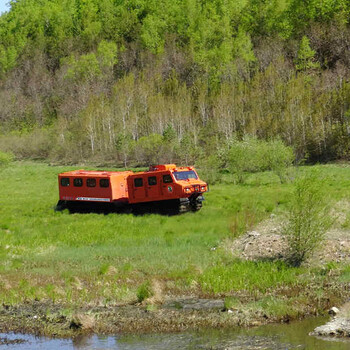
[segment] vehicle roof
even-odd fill
[[[148,175],[161,172],[168,171],[176,172],[179,171],[187,171],[194,170],[194,168],[190,166],[182,167],[178,167],[174,164],[166,164],[164,165],[158,165],[150,166],[149,170],[141,172],[124,171],[120,172],[114,171],[105,171],[83,170],[83,169],[65,172],[59,174],[59,176],[78,176],[85,177],[83,176],[90,177],[92,176],[97,177],[108,177],[112,176],[131,175],[137,176],[144,175]]]
[[[82,177],[86,176],[103,177],[107,177],[121,175],[129,175],[134,173],[131,171],[124,171],[120,172],[112,171],[99,171],[79,170],[73,170],[75,171],[70,171],[58,174],[60,175],[58,176],[82,176]]]
[[[135,176],[146,175],[156,174],[160,172],[164,172],[169,171],[174,172],[183,171],[187,171],[194,170],[194,168],[190,166],[186,167],[176,167],[176,166],[172,164],[168,164],[170,165],[151,166],[149,170],[141,172],[134,173],[131,175]]]

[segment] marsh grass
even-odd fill
[[[253,294],[257,290],[263,293],[276,287],[306,284],[315,277],[307,273],[304,268],[290,268],[279,262],[249,262],[233,259],[225,249],[216,248],[226,240],[237,237],[271,214],[285,212],[293,184],[281,184],[277,176],[266,173],[252,175],[244,185],[234,185],[224,178],[223,183],[211,186],[201,211],[172,217],[153,214],[134,216],[130,214],[71,214],[67,211],[55,212],[54,208],[58,199],[57,173],[82,167],[64,167],[33,163],[13,163],[4,170],[0,179],[0,298],[4,304],[13,304],[36,300],[50,300],[55,303],[67,303],[71,305],[110,305],[136,301],[140,296],[140,287],[148,281],[159,280],[165,293],[172,295],[195,294],[199,296],[212,295],[229,295],[234,291],[243,290]],[[335,166],[319,166],[320,171],[328,175],[325,187],[335,201],[350,195],[350,168]],[[301,168],[299,172],[307,172],[309,168]]]
[[[298,297],[287,298],[282,296],[279,297],[268,295],[257,300],[251,301],[247,303],[242,303],[238,298],[232,297],[227,297],[225,300],[225,308],[229,310],[237,310],[239,311],[244,309],[256,313],[262,314],[268,317],[275,317],[279,318],[284,316],[288,316],[292,318],[296,317],[302,313],[301,305],[303,304],[303,300]]]
[[[244,290],[253,291],[257,290],[264,293],[269,289],[283,285],[291,285],[295,284],[297,279],[304,271],[301,269],[296,269],[290,268],[282,262],[264,262],[242,261],[237,259],[228,265],[214,267],[205,271],[200,279],[203,289],[213,293],[217,293]],[[300,279],[298,283],[301,283]]]

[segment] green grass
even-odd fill
[[[240,310],[244,309],[256,313],[264,314],[268,317],[280,317],[287,316],[295,318],[300,314],[303,314],[302,307],[299,307],[305,302],[299,297],[288,298],[281,296],[283,297],[276,297],[269,295],[255,301],[251,301],[247,303],[243,304],[240,300],[234,297],[227,297],[225,300],[225,308],[233,310]]]
[[[214,267],[206,270],[200,278],[203,289],[215,293],[227,292],[243,290],[254,291],[255,289],[264,293],[271,288],[277,287],[280,285],[293,285],[300,275],[306,272],[302,269],[291,268],[281,262],[257,262],[236,260],[227,265]]]
[[[258,290],[263,293],[272,288],[297,284],[304,285],[315,276],[307,274],[304,268],[292,269],[278,262],[247,262],[233,259],[225,249],[212,249],[220,246],[224,240],[237,237],[273,212],[279,214],[286,210],[292,185],[279,183],[278,178],[270,173],[254,174],[248,179],[247,184],[237,186],[227,182],[211,186],[201,211],[172,217],[157,215],[134,216],[130,214],[70,214],[66,211],[55,213],[54,208],[58,199],[57,174],[77,167],[59,167],[35,163],[14,163],[0,174],[0,297],[3,302],[16,303],[34,299],[76,303],[112,303],[136,300],[138,292],[147,281],[156,280],[161,282],[165,293],[179,294],[194,293],[198,295],[228,295],[240,290],[251,292]],[[334,166],[315,166],[325,178],[325,188],[334,201],[350,196],[350,167]],[[298,172],[308,172],[310,168],[300,168]],[[347,269],[342,278],[347,279]]]

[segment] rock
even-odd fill
[[[260,233],[256,231],[251,231],[246,234],[250,237],[259,237],[260,235]]]
[[[220,299],[207,299],[187,298],[178,298],[164,303],[164,307],[174,308],[178,310],[214,310],[216,309],[221,310],[225,308],[224,300]]]
[[[339,313],[340,310],[336,307],[332,307],[328,312],[328,314],[332,315],[333,316],[334,316]]]
[[[230,308],[227,312],[230,314],[234,313],[233,312]]]
[[[350,320],[343,318],[336,317],[331,320],[331,321],[324,325],[318,327],[314,329],[314,331],[310,333],[310,335],[323,336],[329,337],[330,336],[345,337],[349,337],[350,335]]]

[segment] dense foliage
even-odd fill
[[[13,0],[9,11],[0,17],[0,150],[14,152],[18,158],[44,158],[74,162],[89,158],[97,160],[117,160],[125,165],[167,161],[193,162],[209,154],[215,155],[234,140],[248,136],[266,140],[278,137],[293,148],[298,159],[323,160],[349,157],[349,116],[350,86],[348,82],[350,57],[349,1],[342,0],[118,0]]]

